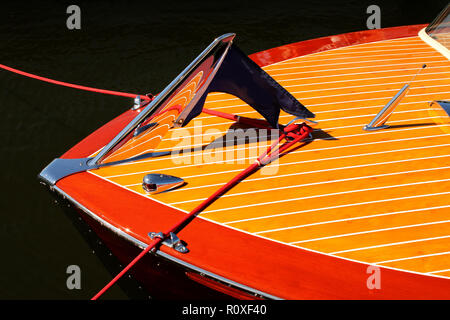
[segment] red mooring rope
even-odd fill
[[[64,86],[77,89],[94,92],[111,95],[127,97],[135,98],[135,97],[140,95],[141,99],[149,101],[151,98],[145,95],[134,94],[102,89],[95,88],[84,86],[69,83],[55,80],[48,78],[36,75],[29,73],[0,64],[0,68],[18,74],[31,78],[58,85]]]
[[[177,233],[189,223],[199,213],[211,204],[218,198],[229,190],[242,180],[259,168],[268,164],[278,157],[279,155],[293,145],[305,139],[309,136],[313,129],[305,123],[299,124],[293,123],[283,128],[282,133],[277,141],[272,144],[264,153],[260,155],[254,163],[233,178],[195,208],[187,215],[164,233],[162,238],[156,238],[119,273],[102,289],[90,300],[96,300],[112,286],[140,260],[147,253],[158,245],[172,233]],[[17,74],[54,84],[73,88],[88,91],[112,95],[135,98],[138,94],[127,93],[115,91],[100,89],[78,85],[46,78],[22,71],[0,64],[0,68]],[[205,113],[251,125],[261,128],[268,128],[268,123],[263,120],[253,119],[207,109],[202,109]],[[274,151],[275,147],[280,144],[283,139],[287,141]],[[139,95],[145,100],[151,100],[151,98],[145,95]]]
[[[284,129],[278,140],[271,145],[267,150],[267,151],[260,155],[254,163],[233,178],[195,208],[187,215],[176,224],[166,231],[162,238],[156,238],[135,258],[101,290],[90,300],[96,300],[113,285],[135,264],[147,253],[163,241],[171,232],[176,233],[180,231],[185,226],[199,213],[211,204],[218,198],[229,190],[242,180],[259,168],[271,162],[278,157],[281,152],[283,152],[293,145],[308,137],[313,129],[306,124],[302,123],[303,124],[291,124]],[[291,137],[274,152],[274,148],[288,136]]]

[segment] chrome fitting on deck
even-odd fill
[[[171,231],[168,238],[165,238],[163,233],[161,232],[158,233],[152,232],[147,235],[153,240],[154,238],[158,238],[163,239],[162,244],[174,249],[175,250],[181,253],[185,253],[189,252],[189,250],[183,242],[183,241],[179,239],[177,235]]]

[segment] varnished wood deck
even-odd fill
[[[314,141],[283,157],[272,167],[277,174],[256,173],[245,180],[205,210],[200,216],[252,234],[288,244],[350,259],[433,275],[450,277],[450,143],[449,124],[435,124],[428,111],[428,103],[433,100],[450,99],[450,62],[417,37],[412,37],[346,47],[295,58],[265,67],[268,72],[316,115],[319,122]],[[186,152],[175,157],[170,156],[145,160],[93,170],[92,173],[145,196],[141,183],[144,175],[153,172],[170,174],[184,178],[188,184],[178,190],[150,196],[154,199],[188,212],[251,163],[258,154],[256,144],[246,144],[227,149],[243,161],[227,163],[224,153],[212,154],[206,164],[200,152]],[[207,144],[214,138],[223,136],[234,122],[203,114],[183,129],[175,129],[172,136],[167,136],[158,147],[158,151],[178,149],[182,140],[197,148]],[[428,66],[411,85],[411,89],[388,122],[392,128],[368,133],[361,129],[412,76],[424,62]],[[212,94],[207,99],[206,108],[253,117],[260,117],[255,111],[238,99],[225,94]],[[279,121],[286,124],[293,116],[282,114]]]

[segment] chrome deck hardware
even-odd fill
[[[138,96],[136,96],[134,100],[134,104],[132,108],[132,110],[136,110],[140,108],[141,106],[141,98],[138,94]]]
[[[154,99],[154,95],[150,93],[146,93],[148,94],[142,95],[146,97],[146,99],[143,99],[142,100],[141,95],[137,95],[134,99],[134,103],[131,109],[132,110],[137,110],[146,105]],[[148,98],[150,99],[147,99]]]
[[[147,174],[143,179],[142,185],[144,190],[149,193],[154,194],[169,190],[177,187],[183,184],[184,180],[180,178],[174,176],[155,173],[157,174]]]
[[[384,107],[373,119],[368,125],[364,126],[363,130],[370,131],[382,129],[390,127],[385,124],[396,107],[402,99],[406,94],[409,88],[409,84],[405,84],[400,90]]]
[[[426,67],[425,63],[418,71],[410,81],[409,83],[404,85],[397,93],[383,108],[373,119],[369,124],[364,126],[363,129],[367,131],[371,131],[383,129],[390,127],[385,124],[397,106],[407,93],[410,87],[410,83],[415,79],[420,72],[422,70]]]
[[[153,232],[150,233],[148,233],[148,235],[152,240],[155,238],[159,238],[163,239],[162,244],[174,249],[175,250],[181,253],[185,253],[189,252],[189,250],[183,242],[183,241],[179,239],[177,235],[171,231],[168,238],[164,239],[164,234],[161,232],[157,233]]]

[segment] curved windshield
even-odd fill
[[[93,158],[91,163],[101,164],[120,161],[140,156],[155,150],[170,128],[184,125],[189,117],[193,107],[201,99],[211,80],[220,66],[234,38],[235,34],[227,34],[218,38],[206,49],[168,86],[143,110],[110,142]]]
[[[194,98],[210,73],[210,69],[214,61],[211,57],[203,62],[162,104],[155,111],[145,118],[126,136],[109,151],[104,157],[102,163],[114,162],[138,156],[152,151],[156,148],[167,133],[175,124],[179,120],[181,124],[180,116]]]
[[[429,36],[437,41],[442,45],[448,49],[450,49],[450,3],[446,7],[430,25],[426,28],[426,32]]]

